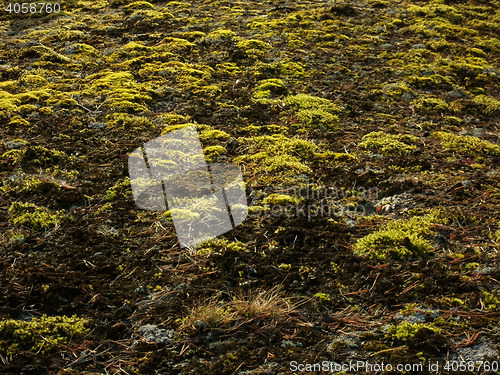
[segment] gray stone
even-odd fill
[[[174,338],[174,330],[168,330],[159,328],[155,325],[151,324],[147,324],[142,326],[137,329],[137,333],[142,336],[144,340],[150,343],[170,343]]]

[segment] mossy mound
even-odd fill
[[[388,134],[382,131],[372,132],[364,136],[358,145],[367,149],[377,151],[385,155],[396,156],[407,155],[418,149],[415,143],[417,143],[419,139],[415,136],[404,134]]]
[[[48,353],[53,352],[73,339],[78,338],[88,333],[89,329],[86,328],[87,320],[79,318],[75,316],[70,317],[64,316],[55,316],[49,317],[44,315],[38,318],[34,318],[29,321],[8,319],[0,320],[0,352],[5,356],[11,356],[23,350],[28,350],[34,353]]]
[[[283,102],[296,110],[295,114],[297,118],[304,127],[317,128],[322,130],[338,128],[339,118],[337,115],[342,111],[342,108],[338,106],[331,101],[327,99],[305,94],[299,94],[292,96],[288,96]]]
[[[9,209],[10,219],[15,225],[24,226],[32,229],[36,231],[44,230],[52,228],[60,221],[63,215],[63,211],[52,212],[43,207],[40,207],[32,203],[13,202]]]
[[[457,135],[446,132],[435,132],[434,136],[440,139],[442,147],[448,150],[464,155],[474,156],[479,154],[494,155],[500,155],[500,146],[493,143],[473,136],[461,135]]]
[[[432,213],[422,217],[414,217],[407,220],[401,219],[390,222],[380,229],[360,239],[353,245],[354,253],[374,259],[382,260],[389,259],[404,260],[422,257],[430,253],[433,249],[431,244],[428,239],[432,232],[432,225],[444,222],[438,213]]]

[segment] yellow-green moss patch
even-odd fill
[[[435,132],[434,135],[441,140],[442,147],[448,150],[456,152],[460,154],[473,156],[479,154],[496,155],[500,155],[500,146],[493,143],[473,136],[461,135],[457,135],[445,132]]]
[[[400,134],[395,135],[386,133],[382,131],[372,132],[365,135],[359,145],[367,149],[376,151],[386,155],[396,156],[409,154],[417,149],[416,142],[418,142],[418,138],[412,135]]]
[[[432,234],[432,224],[442,223],[443,221],[438,212],[434,212],[422,217],[414,217],[407,220],[401,219],[390,222],[380,229],[360,239],[354,244],[353,249],[355,253],[375,259],[383,260],[389,258],[400,260],[410,259],[424,256],[432,251],[432,246],[427,238]]]
[[[28,350],[34,353],[48,353],[53,352],[73,339],[85,335],[89,330],[85,327],[87,320],[76,317],[58,316],[49,317],[44,315],[38,318],[34,318],[29,321],[9,319],[0,320],[0,351],[4,356],[16,355],[19,351]]]

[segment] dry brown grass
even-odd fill
[[[236,293],[231,304],[232,309],[241,317],[252,318],[265,318],[269,317],[273,319],[285,319],[299,306],[305,302],[305,300],[300,300],[294,303],[284,297],[284,293],[278,285],[269,290],[259,289],[247,292],[240,291]]]

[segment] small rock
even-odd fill
[[[484,134],[484,129],[479,127],[472,129],[471,134],[475,137],[482,138]]]
[[[420,44],[415,44],[411,46],[411,49],[424,49],[427,47],[425,46],[427,45],[423,44],[418,43]]]
[[[174,330],[168,330],[159,328],[155,325],[151,324],[147,324],[142,326],[137,329],[137,333],[141,335],[144,340],[150,343],[168,343],[172,341],[174,337]]]
[[[89,127],[97,129],[101,129],[106,127],[106,123],[98,122],[90,122]]]
[[[19,140],[15,140],[13,141],[9,141],[5,142],[5,147],[9,149],[18,149],[23,147],[27,145],[27,142],[25,141]]]

